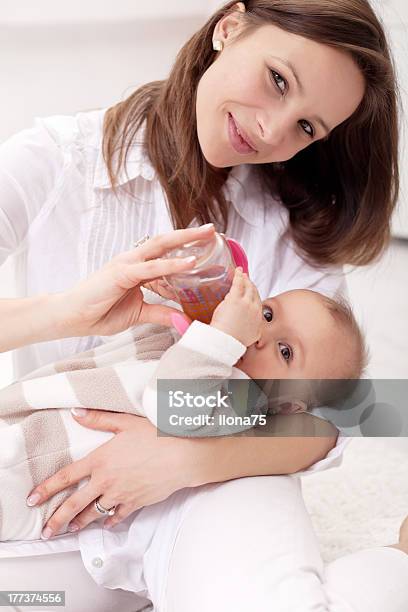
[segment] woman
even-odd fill
[[[296,1],[252,0],[224,5],[182,49],[167,81],[147,84],[112,109],[39,120],[33,129],[19,133],[2,146],[0,254],[15,254],[21,299],[0,301],[3,322],[1,350],[21,347],[14,356],[17,377],[42,364],[90,348],[140,320],[171,324],[171,311],[141,304],[139,283],[161,275],[154,263],[146,262],[142,278],[130,273],[131,244],[145,234],[162,236],[155,257],[163,255],[170,230],[213,221],[217,229],[240,241],[249,256],[250,274],[262,297],[295,287],[311,287],[332,296],[345,290],[341,264],[367,264],[380,255],[388,241],[391,215],[398,197],[398,151],[396,87],[392,64],[381,25],[366,0]],[[149,597],[158,611],[261,610],[405,610],[408,604],[406,537],[396,545],[349,555],[324,568],[301,496],[299,475],[337,463],[345,443],[334,427],[326,438],[248,438],[186,439],[158,438],[151,425],[138,417],[96,411],[76,418],[86,427],[116,432],[116,437],[95,452],[43,481],[30,495],[32,505],[54,495],[56,511],[47,523],[46,540],[19,547],[21,556],[7,561],[7,586],[3,576],[1,588],[63,589],[67,579],[80,587],[67,593],[68,610],[133,610],[136,602],[120,588]],[[115,506],[116,514],[107,521],[114,529],[101,529],[100,511]],[[84,480],[82,489],[60,504],[60,496],[72,483]],[[52,538],[70,521],[78,533]],[[136,561],[137,545],[148,542],[148,553]]]

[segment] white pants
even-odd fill
[[[322,561],[309,516],[304,505],[299,478],[290,476],[260,476],[207,485],[194,490],[195,499],[175,536],[166,575],[158,576],[154,574],[154,561],[148,554],[145,577],[155,612],[247,612],[253,610],[263,612],[408,612],[408,555],[394,548],[378,547],[347,555],[325,566]],[[66,608],[46,607],[43,611],[88,612],[134,612],[144,606],[135,594],[118,589],[107,589],[96,584],[83,566],[79,551],[13,559],[0,559],[0,590],[66,590]],[[21,612],[40,608],[22,607]],[[8,611],[20,609],[3,607]]]

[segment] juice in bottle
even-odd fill
[[[216,232],[210,240],[198,240],[184,245],[167,253],[165,257],[186,257],[192,255],[197,257],[194,269],[182,273],[168,276],[164,278],[176,292],[184,312],[193,320],[198,320],[204,323],[210,323],[214,310],[228,292],[232,284],[236,264],[230,248],[228,242],[224,235]]]

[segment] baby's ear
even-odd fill
[[[277,412],[279,414],[293,414],[307,411],[307,405],[304,401],[300,400],[292,400],[290,401],[286,400],[279,404]]]

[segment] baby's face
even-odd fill
[[[263,325],[260,339],[250,346],[235,366],[252,378],[267,379],[316,379],[335,378],[350,349],[344,338],[344,334],[318,293],[310,290],[292,290],[264,300],[262,304]]]

